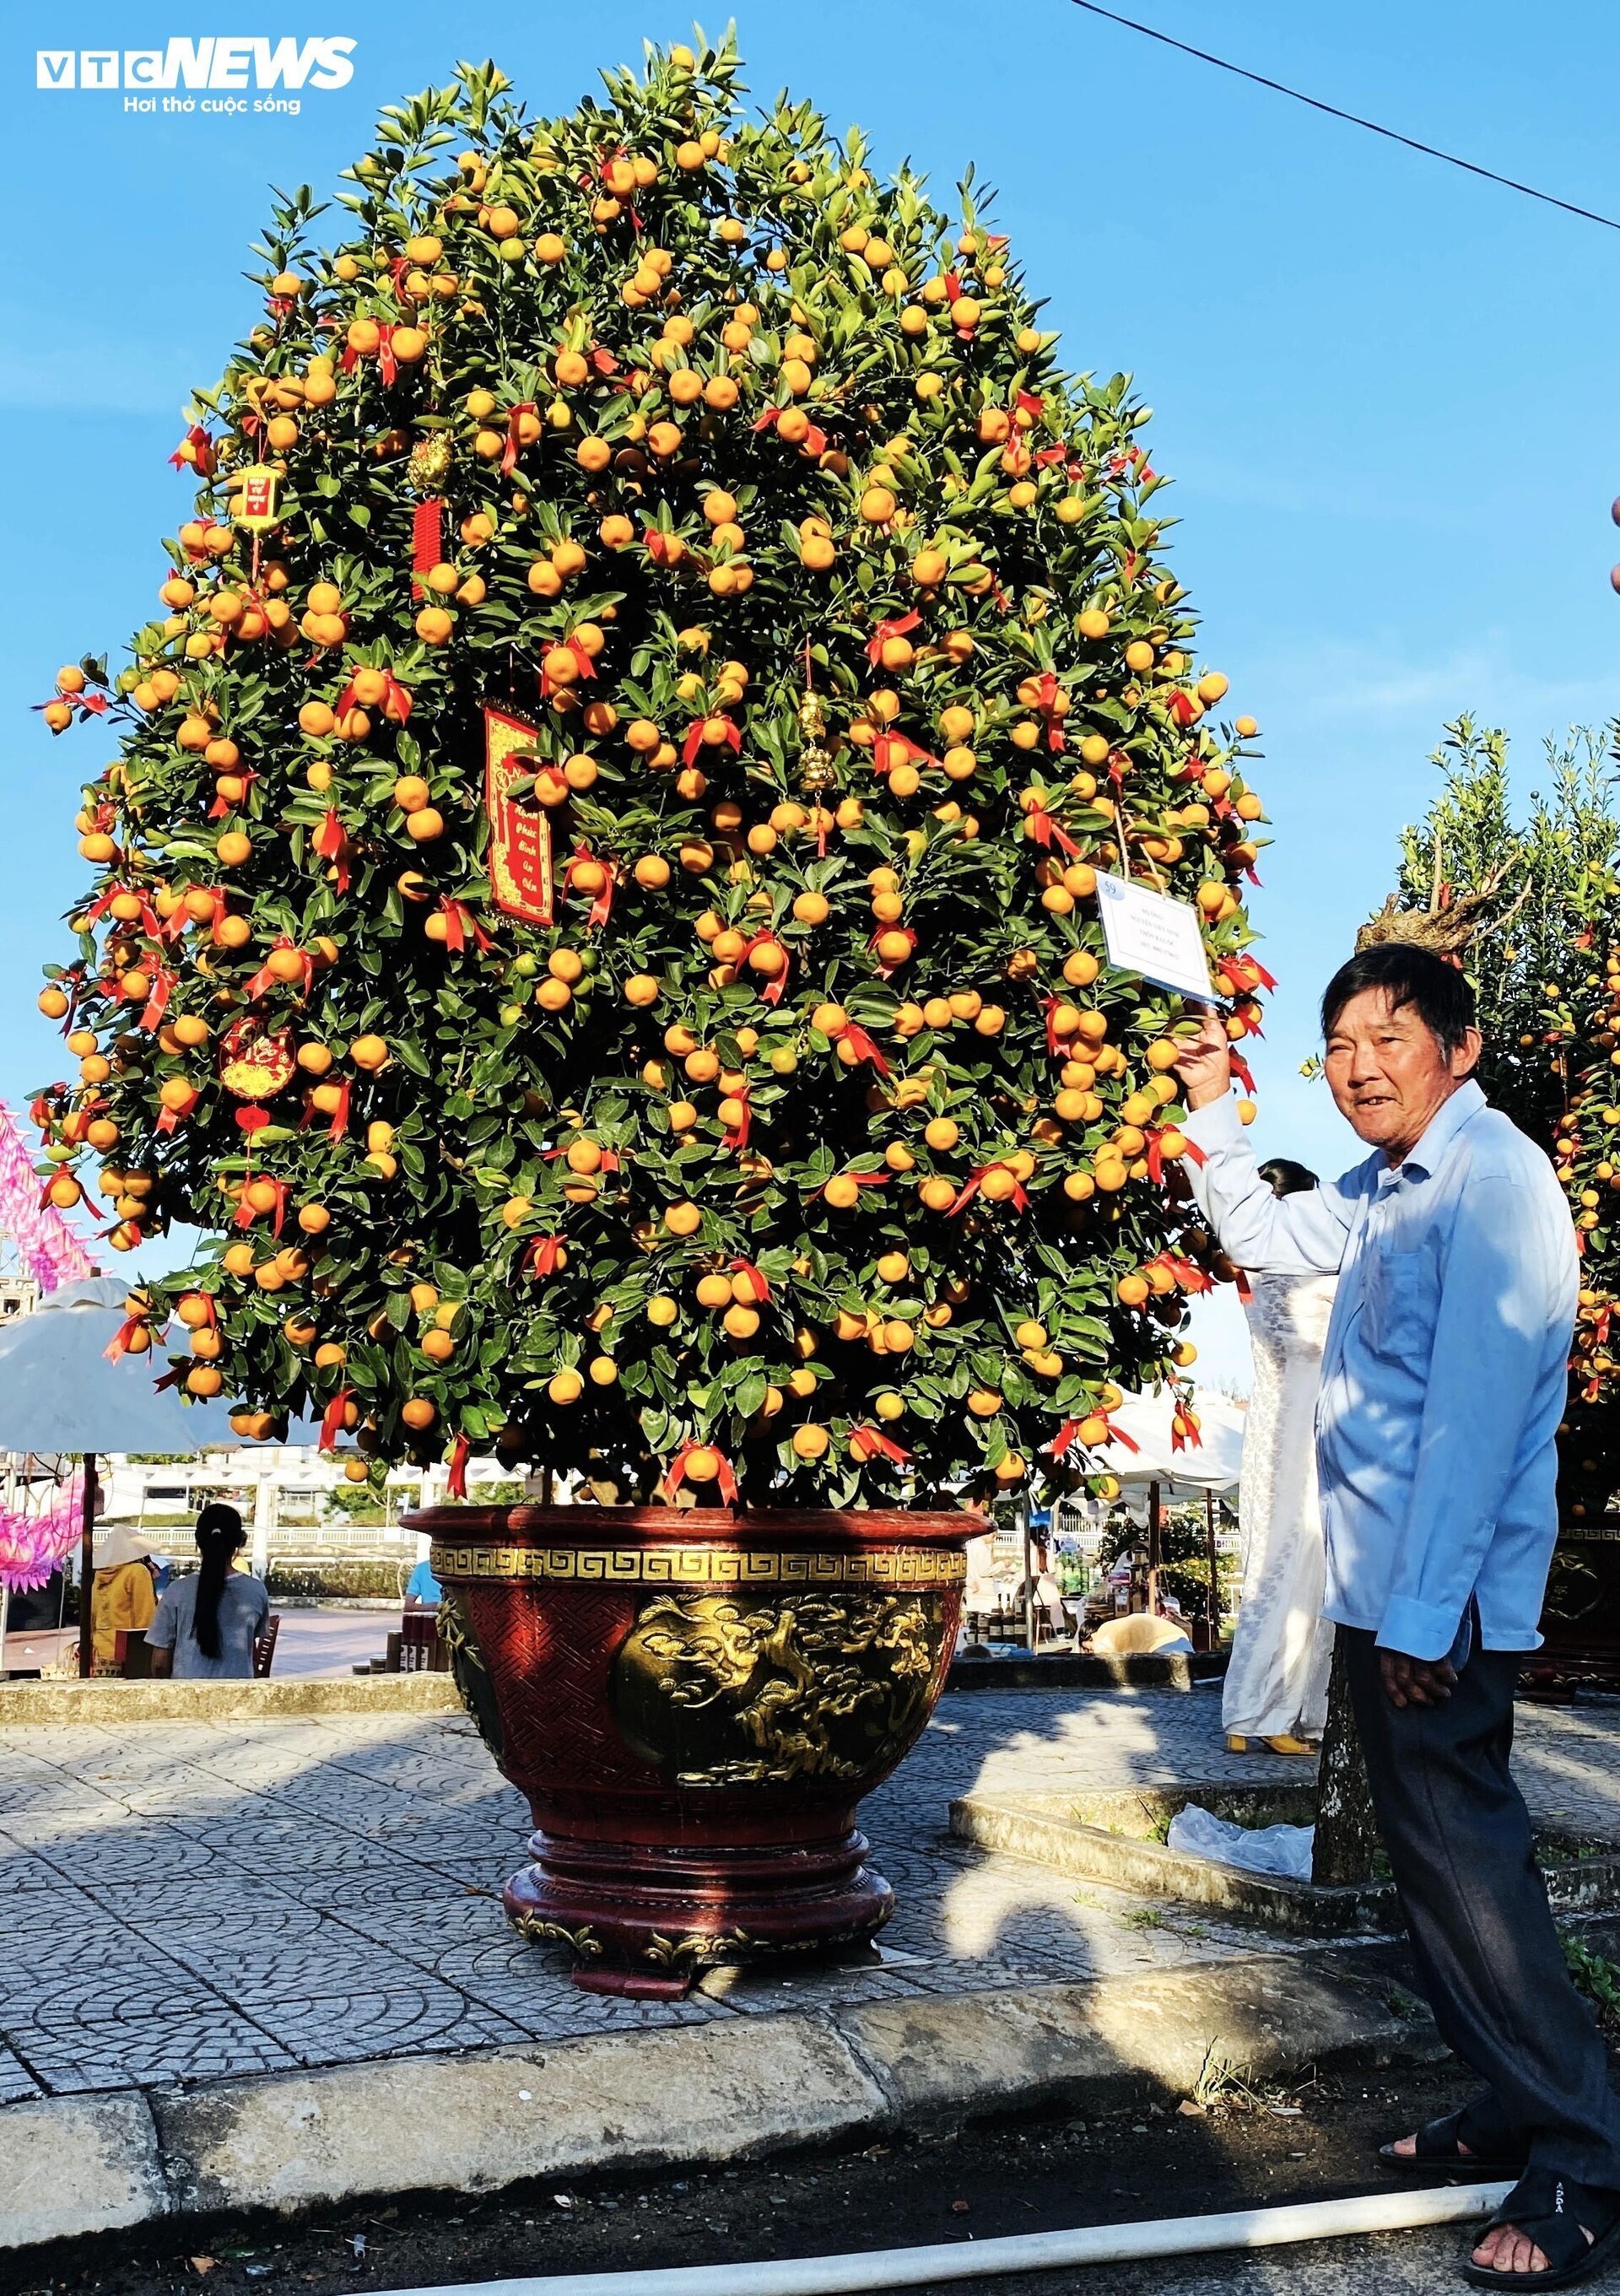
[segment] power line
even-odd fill
[[[1098,0],[1070,0],[1070,4],[1222,70],[1412,150],[1582,218],[1620,231],[1619,221],[1571,202],[1366,119],[1184,42],[1098,4]]]

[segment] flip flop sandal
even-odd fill
[[[1459,2174],[1508,2171],[1518,2176],[1526,2169],[1526,2152],[1512,2153],[1476,2148],[1464,2154],[1459,2149],[1470,2108],[1466,2106],[1450,2114],[1436,2119],[1418,2128],[1414,2151],[1409,2154],[1397,2152],[1392,2142],[1378,2147],[1378,2158],[1387,2166],[1403,2173],[1429,2172],[1438,2167]]]
[[[1474,2239],[1474,2247],[1491,2232],[1510,2226],[1528,2238],[1548,2259],[1545,2271],[1504,2272],[1463,2260],[1462,2274],[1470,2283],[1504,2292],[1559,2289],[1577,2284],[1611,2261],[1620,2250],[1620,2195],[1587,2187],[1551,2169],[1531,2167]],[[1582,2226],[1593,2231],[1590,2243]]]

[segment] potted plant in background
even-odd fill
[[[914,1742],[944,1680],[978,1496],[1093,1479],[1119,1388],[1184,1370],[1183,1296],[1203,1283],[1175,1191],[1174,999],[1104,966],[1095,873],[1134,874],[1196,905],[1236,1039],[1256,1025],[1261,985],[1241,898],[1262,818],[1244,764],[1254,723],[1215,724],[1226,680],[1199,669],[1130,386],[1066,373],[1009,245],[977,210],[970,177],[949,226],[908,170],[885,183],[805,104],[745,111],[731,45],[658,52],[569,116],[531,119],[488,65],[384,114],[379,144],[349,171],[348,238],[317,252],[310,194],[278,201],[261,251],[266,308],[176,450],[200,485],[126,671],[64,670],[51,719],[97,715],[119,753],[86,788],[78,833],[97,876],[42,1002],[62,1019],[81,1079],[38,1103],[59,1197],[94,1148],[121,1248],[179,1220],[225,1232],[189,1272],[131,1296],[131,1345],[181,1324],[171,1377],[239,1399],[245,1427],[310,1409],[356,1477],[480,1447],[582,1478],[601,1505],[430,1513],[458,1674],[500,1763],[534,1803],[536,1866],[507,1895],[531,1935],[568,1938],[587,1984],[678,1988],[708,1961],[870,1936],[891,1899],[862,1863],[854,1805]]]

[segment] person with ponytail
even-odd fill
[[[241,1516],[234,1506],[210,1501],[199,1513],[195,1535],[200,1560],[197,1571],[172,1579],[146,1632],[154,1675],[186,1679],[250,1679],[253,1674],[253,1650],[269,1608],[269,1595],[262,1580],[233,1567],[234,1558],[246,1541]]]

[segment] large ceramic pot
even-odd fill
[[[867,1844],[854,1824],[857,1802],[896,1767],[926,1726],[955,1644],[969,1539],[988,1526],[974,1513],[458,1506],[423,1511],[411,1520],[433,1536],[432,1569],[444,1591],[441,1621],[462,1693],[500,1768],[530,1801],[533,1864],[506,1886],[507,1914],[526,1937],[569,1946],[577,1984],[602,1992],[679,1994],[715,1964],[859,1945],[893,1912],[892,1890],[863,1863]]]

